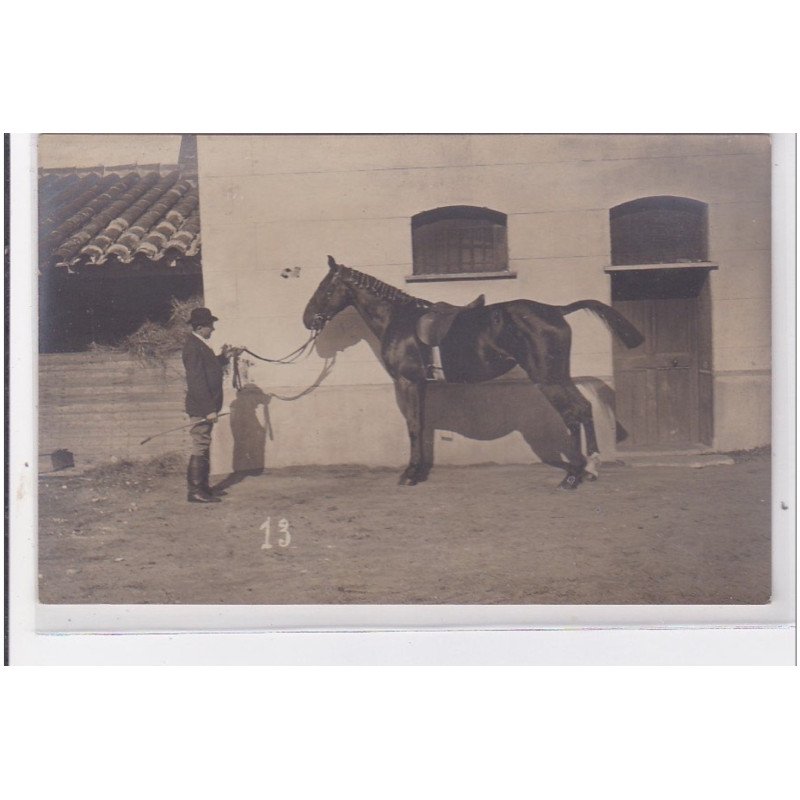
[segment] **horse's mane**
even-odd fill
[[[370,275],[351,268],[339,265],[343,279],[359,288],[365,289],[379,298],[403,305],[412,304],[419,308],[427,308],[432,305],[430,301],[415,297]]]

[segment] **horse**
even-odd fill
[[[558,487],[572,492],[584,480],[596,480],[600,460],[590,402],[581,394],[570,375],[571,328],[564,317],[581,309],[595,313],[628,348],[636,348],[645,338],[620,312],[597,300],[580,300],[562,307],[521,299],[485,305],[482,296],[465,308],[419,299],[363,272],[336,263],[332,256],[328,256],[328,271],[305,308],[302,321],[308,330],[320,332],[328,321],[349,306],[353,306],[380,343],[380,359],[396,386],[399,403],[406,420],[410,443],[410,459],[398,482],[410,487],[426,480],[432,467],[432,457],[427,461],[423,445],[426,388],[429,381],[434,343],[438,345],[444,379],[451,383],[475,383],[493,380],[519,365],[559,414],[570,435],[572,453],[567,454],[566,475]],[[422,333],[422,322],[438,326],[443,337],[437,342]],[[581,451],[581,427],[585,433],[587,457]]]

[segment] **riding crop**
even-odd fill
[[[182,430],[193,426],[198,423],[195,421],[158,433],[146,438],[139,443],[143,445],[155,438],[164,435]],[[218,418],[229,415],[231,412],[222,412],[217,415]]]

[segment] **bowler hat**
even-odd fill
[[[218,320],[218,318],[212,315],[211,312],[208,308],[200,307],[192,309],[189,320],[189,324],[193,326],[204,326],[209,325]]]

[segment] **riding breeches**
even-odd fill
[[[190,421],[194,423],[190,429],[191,445],[191,455],[207,458],[209,456],[211,441],[211,432],[214,424],[202,417],[190,417]]]

